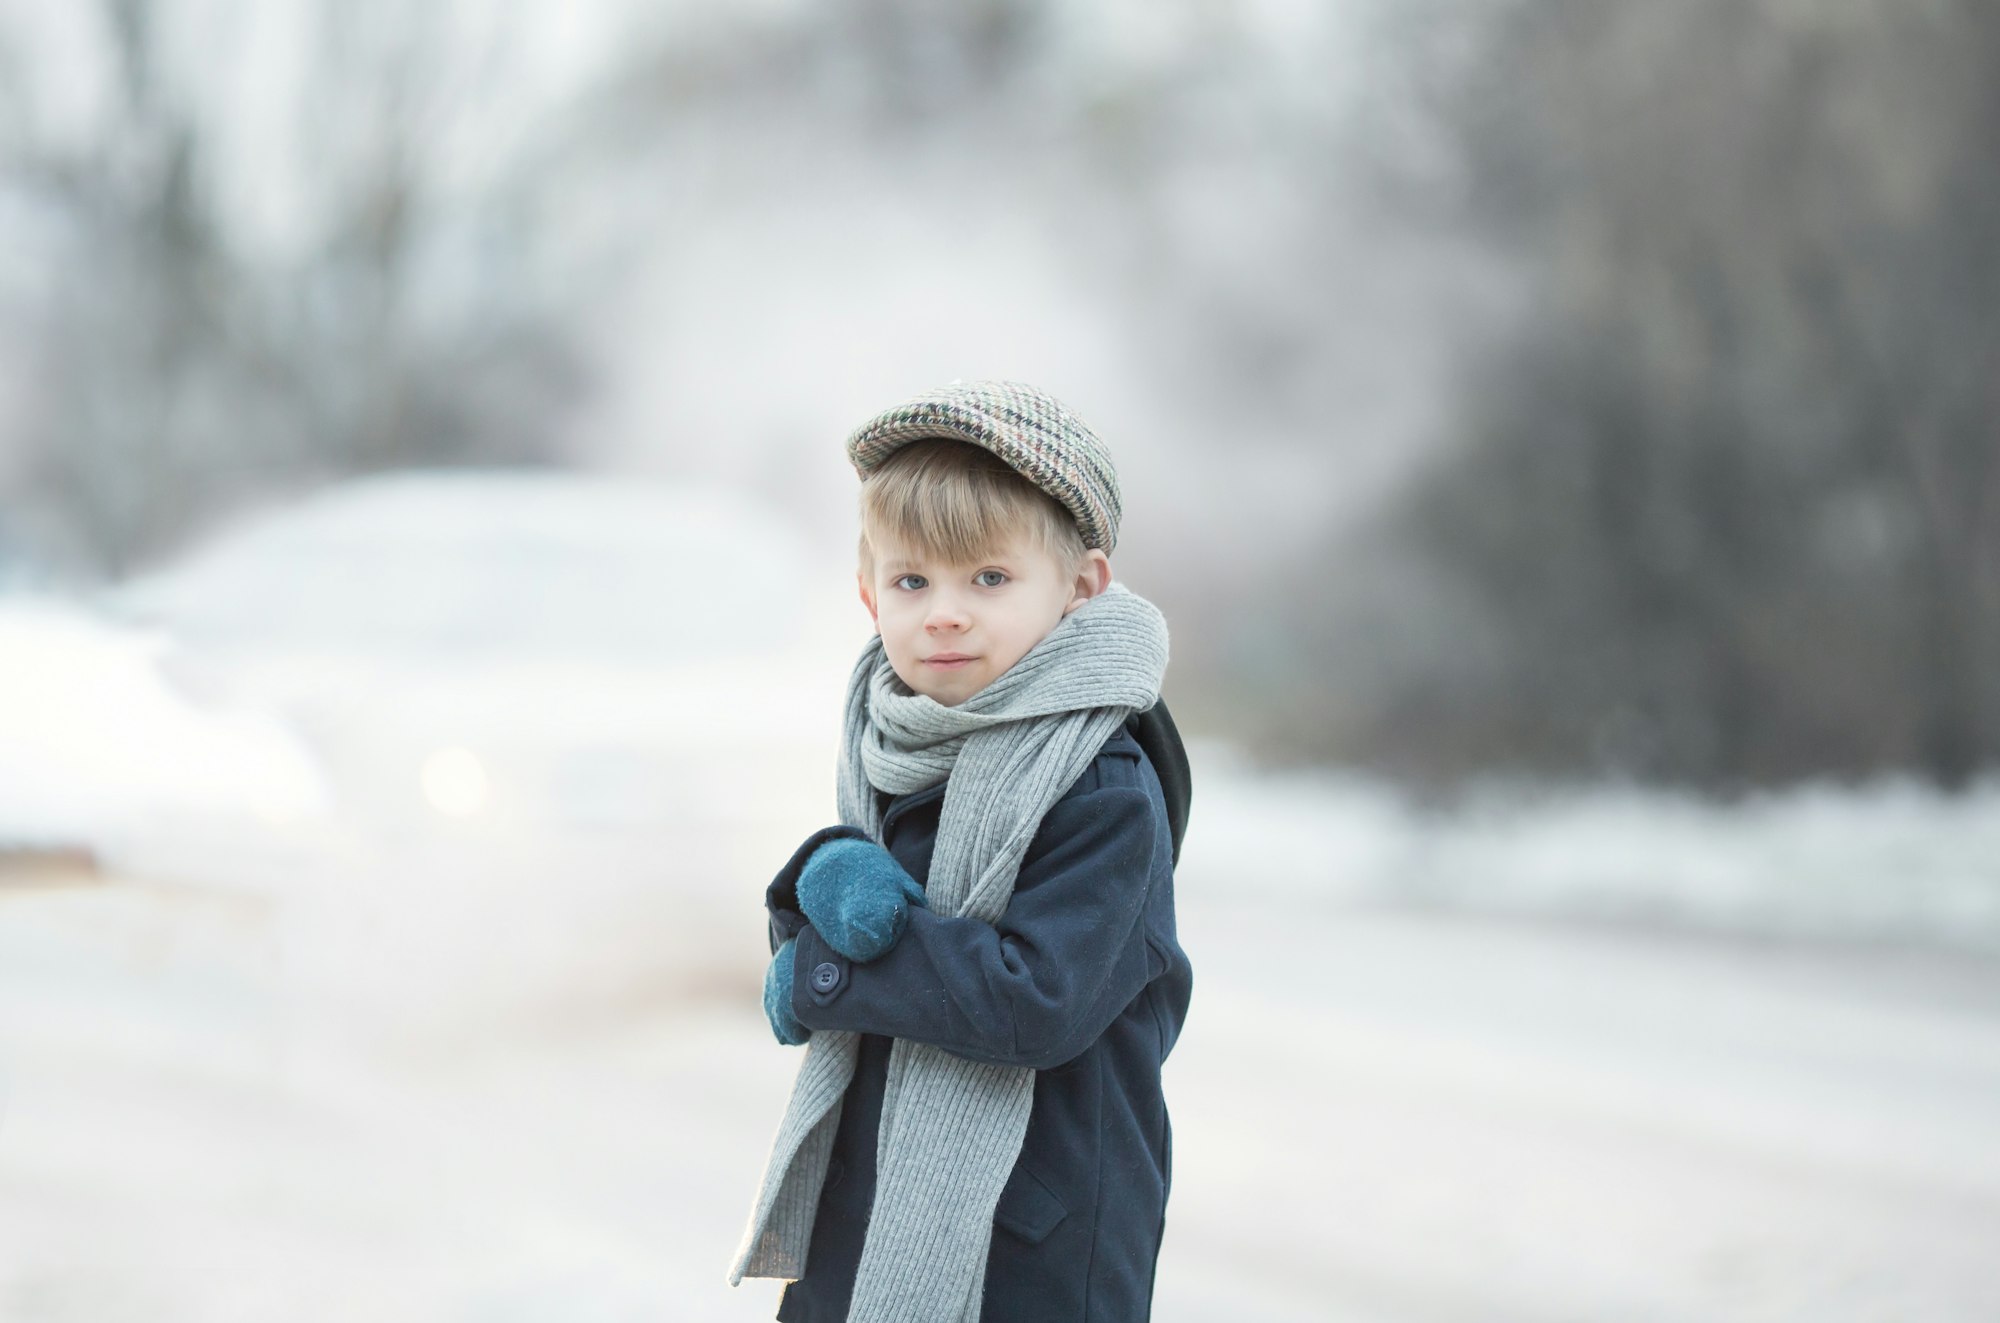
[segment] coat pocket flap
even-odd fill
[[[999,1199],[994,1216],[995,1225],[1031,1244],[1038,1244],[1067,1216],[1067,1209],[1057,1196],[1038,1178],[1024,1166],[1017,1165]]]

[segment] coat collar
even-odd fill
[[[941,798],[949,781],[942,781],[933,786],[891,798],[884,810],[881,827],[885,840],[891,823],[911,808]]]

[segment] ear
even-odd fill
[[[865,578],[860,571],[857,571],[856,580],[860,598],[870,615],[871,621],[879,634],[879,621],[874,597]]]
[[[1079,573],[1072,587],[1072,598],[1062,612],[1066,615],[1106,589],[1112,580],[1112,572],[1106,553],[1098,548],[1090,548],[1087,552]]]

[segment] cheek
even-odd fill
[[[881,609],[876,621],[878,629],[886,641],[893,646],[902,644],[919,632],[911,623],[906,613],[890,608]]]

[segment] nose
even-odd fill
[[[933,590],[925,617],[925,628],[931,632],[948,631],[961,631],[969,624],[968,615],[962,603],[952,593]]]

